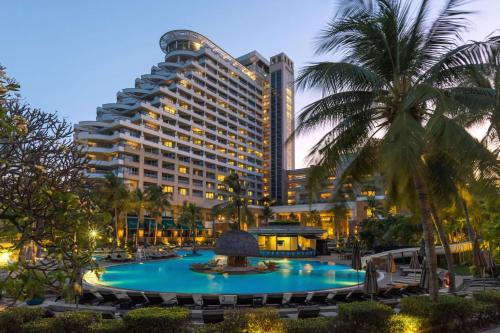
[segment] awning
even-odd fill
[[[129,229],[137,229],[138,219],[138,217],[130,216],[128,216],[127,219],[127,224]]]
[[[162,225],[163,229],[178,229],[178,228],[175,224],[173,218],[169,217],[163,217],[162,220]]]

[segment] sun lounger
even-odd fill
[[[175,298],[176,298],[177,305],[182,306],[191,307],[195,307],[196,305],[196,303],[194,299],[192,294],[177,294]]]
[[[277,294],[268,294],[266,298],[266,302],[265,305],[275,306],[279,306],[283,305],[283,301],[284,295],[281,293]]]
[[[314,305],[312,306],[307,306],[299,307],[297,316],[299,319],[310,318],[314,318],[319,316],[320,310],[319,306]]]
[[[218,295],[202,295],[202,306],[205,307],[209,307],[220,306],[220,300]]]
[[[332,300],[333,303],[344,302],[346,302],[346,297],[349,295],[350,291],[346,290],[341,290],[336,292],[335,292],[331,300]]]
[[[116,305],[121,303],[125,303],[127,300],[119,298],[113,291],[104,289],[101,289],[97,292],[102,296],[102,300],[98,303],[98,305],[105,304],[109,304]]]
[[[288,304],[293,306],[304,305],[306,302],[307,297],[307,293],[296,293],[292,294],[289,301],[288,300]]]
[[[131,302],[129,303],[133,306],[143,305],[144,304],[148,302],[148,301],[145,297],[141,292],[129,291],[126,293],[129,298],[130,298]]]
[[[328,297],[330,293],[328,292],[315,292],[309,301],[310,304],[328,304],[329,302]]]
[[[205,324],[213,324],[221,322],[224,320],[224,311],[221,309],[214,309],[210,310],[202,310],[202,316],[204,325]]]
[[[144,295],[146,297],[147,301],[146,306],[160,306],[165,305],[165,302],[163,298],[160,293],[150,292],[145,292]]]
[[[354,289],[356,290],[353,290],[347,295],[345,300],[348,302],[361,301],[368,300],[366,299],[370,298],[363,290],[359,289]]]
[[[45,301],[41,306],[46,308],[53,312],[81,311],[90,311],[97,312],[101,313],[104,319],[116,319],[116,308],[113,306],[108,306],[86,305],[78,305],[69,303],[59,302]]]
[[[254,304],[254,296],[252,295],[237,295],[236,298],[235,306],[238,307],[253,306]]]
[[[93,304],[97,304],[99,301],[99,299],[92,291],[88,290],[84,290],[82,295],[78,298],[78,303],[83,305],[84,304],[89,304],[89,305]]]

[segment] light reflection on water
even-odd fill
[[[351,286],[357,284],[357,273],[348,266],[313,261],[286,259],[271,259],[279,264],[280,268],[276,272],[246,275],[212,274],[197,273],[189,270],[191,263],[206,262],[215,257],[212,251],[199,251],[202,256],[144,262],[144,264],[127,264],[108,267],[98,283],[112,287],[150,291],[186,293],[257,293],[307,291]],[[263,259],[253,258],[249,260],[255,265]],[[359,281],[363,281],[364,273],[359,271]]]

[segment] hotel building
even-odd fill
[[[248,186],[248,202],[253,205],[267,193],[278,200],[282,200],[286,194],[286,169],[293,168],[293,142],[285,143],[293,128],[293,64],[285,54],[281,53],[271,58],[271,62],[255,51],[235,59],[220,47],[201,34],[187,30],[173,30],[160,37],[160,48],[165,54],[165,60],[152,67],[150,74],[143,75],[135,81],[135,86],[118,92],[116,102],[97,107],[97,121],[82,121],[75,126],[75,139],[85,150],[89,159],[87,175],[90,179],[99,179],[112,172],[132,188],[145,188],[150,185],[161,185],[165,192],[172,193],[172,201],[175,206],[186,200],[207,209],[224,200],[224,178],[231,173],[237,173]]]

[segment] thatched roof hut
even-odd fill
[[[217,240],[215,249],[215,253],[219,255],[233,256],[244,257],[254,257],[259,256],[259,248],[257,240],[251,234],[244,231],[238,230],[231,230],[226,232]]]

